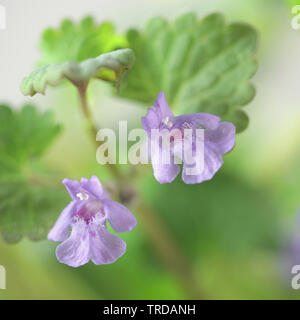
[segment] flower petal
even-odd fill
[[[161,120],[167,118],[167,117],[172,118],[174,117],[172,112],[166,100],[165,95],[165,91],[164,93],[163,91],[159,93],[154,105],[154,106],[158,111],[159,116]]]
[[[195,175],[187,174],[187,170],[188,168],[192,168],[196,165],[190,165],[184,164],[183,167],[182,176],[182,180],[187,184],[191,184],[200,183],[204,181],[212,179],[212,178],[218,170],[219,170],[223,163],[223,159],[221,155],[221,154],[216,151],[207,143],[205,143],[204,150],[204,168],[201,174]]]
[[[80,183],[76,180],[65,179],[61,182],[65,185],[66,188],[73,200],[78,200],[77,196],[76,195],[81,192],[82,189]]]
[[[158,182],[162,183],[161,184],[165,183],[169,183],[173,181],[177,176],[180,170],[180,168],[178,164],[174,163],[174,158],[172,155],[170,160],[171,160],[169,164],[163,162],[162,159],[165,158],[164,153],[169,151],[162,149],[164,148],[160,148],[161,152],[161,159],[160,156],[160,152],[154,152],[151,154],[151,158],[154,176]]]
[[[96,265],[109,264],[114,262],[125,253],[126,249],[126,243],[119,237],[108,232],[105,224],[97,222],[96,218],[95,222],[91,223],[89,227],[90,227],[90,253],[91,259]]]
[[[167,183],[171,183],[177,176],[180,170],[180,169],[179,165],[175,164],[168,164],[170,165],[164,164],[152,164],[154,176],[157,181],[162,184]]]
[[[205,141],[206,141],[214,145],[218,152],[222,154],[224,154],[230,151],[233,147],[235,143],[235,134],[236,130],[235,126],[231,123],[227,122],[223,122],[219,124],[219,126],[214,130],[206,130],[205,133]]]
[[[220,121],[220,117],[206,113],[194,113],[196,114],[191,114],[183,115],[176,117],[175,118],[174,123],[174,127],[181,127],[185,123],[190,124],[192,128],[197,128],[201,126],[207,129],[213,129],[217,128]]]
[[[82,187],[83,188],[90,194],[99,200],[100,200],[103,198],[104,190],[101,183],[98,178],[97,176],[93,176],[89,179],[85,178],[81,178],[80,183]]]
[[[146,116],[144,117],[142,117],[142,124],[148,136],[150,137],[151,133],[151,129],[155,129],[159,128],[159,126],[160,120],[156,110],[154,107],[150,107],[147,112]]]
[[[48,239],[54,241],[63,241],[68,238],[70,226],[72,221],[72,216],[75,214],[76,210],[76,201],[72,201],[62,212],[56,222],[54,226],[50,231],[48,234]]]
[[[106,211],[107,218],[113,229],[118,233],[127,232],[131,231],[136,225],[137,223],[136,219],[134,216],[126,207],[119,203],[110,200],[106,200],[108,201],[103,202],[105,213]]]
[[[90,257],[90,240],[88,228],[86,223],[82,220],[79,220],[72,225],[72,231],[70,237],[58,246],[56,250],[56,254],[57,258],[60,262],[68,265],[72,267],[78,267],[85,264],[89,261]]]

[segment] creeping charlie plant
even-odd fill
[[[160,237],[172,242],[164,245],[174,251],[166,256],[150,226],[160,226],[160,217],[143,203],[143,195],[136,182],[141,170],[122,170],[117,164],[126,164],[146,168],[151,163],[154,177],[161,184],[172,183],[181,171],[181,179],[187,185],[198,184],[213,178],[223,165],[223,156],[234,148],[236,135],[247,128],[249,120],[242,107],[253,99],[255,91],[249,80],[258,69],[255,57],[257,34],[252,27],[242,23],[227,24],[222,14],[211,14],[201,20],[193,13],[185,13],[170,23],[161,18],[151,19],[144,31],[131,30],[124,36],[116,34],[113,25],[105,23],[97,25],[91,17],[84,18],[78,25],[66,19],[57,30],[49,29],[43,34],[41,44],[42,56],[39,62],[40,67],[24,78],[21,84],[21,91],[25,95],[45,94],[48,86],[57,86],[68,82],[76,88],[82,115],[88,132],[96,147],[96,160],[108,173],[109,181],[105,181],[106,174],[98,178],[95,174],[89,179],[83,178],[79,181],[74,179],[82,176],[82,172],[72,179],[64,179],[63,182],[72,199],[59,216],[52,217],[46,212],[40,220],[30,216],[28,221],[38,221],[33,230],[23,228],[20,222],[10,233],[6,228],[7,224],[0,225],[2,235],[17,242],[26,234],[38,241],[47,235],[49,240],[61,242],[56,249],[57,260],[72,267],[78,267],[90,261],[98,265],[109,264],[119,259],[126,252],[126,242],[110,231],[109,224],[116,233],[129,232],[138,224],[132,210],[142,220],[138,227],[147,229],[145,233],[163,260],[173,265],[183,262],[176,271],[181,278],[186,279],[184,259],[178,259],[176,241],[171,241],[167,233]],[[141,127],[128,131],[127,122],[120,119],[118,137],[113,130],[98,127],[89,106],[89,83],[96,80],[113,83],[120,98],[130,99],[146,106],[141,119]],[[15,125],[22,132],[29,132],[37,139],[47,137],[49,144],[59,132],[49,116],[37,114],[30,108],[25,112],[11,116],[7,110],[3,110],[8,130]],[[25,163],[33,157],[38,160],[48,145],[41,149],[28,148],[28,152],[21,153]],[[194,39],[189,45],[181,46],[182,39]],[[218,45],[210,38],[210,34],[216,35]],[[40,175],[29,180],[41,182]],[[12,142],[8,141],[5,145],[9,151]],[[24,118],[24,128],[18,124]],[[47,185],[45,194],[51,196]],[[159,227],[160,233],[164,233],[164,227]],[[3,131],[6,138],[11,135]]]
[[[147,138],[141,133],[139,142],[131,147],[129,151],[129,160],[132,164],[145,163],[149,157],[149,152],[155,178],[161,183],[170,183],[176,178],[180,169],[179,164],[183,164],[182,180],[187,184],[198,183],[211,179],[221,166],[223,162],[222,155],[233,148],[235,140],[235,127],[229,122],[220,122],[220,118],[206,113],[199,113],[175,117],[168,106],[164,92],[160,92],[154,106],[149,109],[146,116],[141,119]],[[107,220],[116,232],[129,232],[136,224],[136,220],[129,210],[120,204],[111,200],[109,195],[95,175],[89,180],[82,178],[80,182],[66,179],[63,182],[70,194],[72,201],[63,211],[52,229],[48,235],[48,239],[55,241],[64,241],[57,247],[56,254],[59,261],[73,267],[77,267],[86,263],[91,260],[96,264],[106,264],[114,262],[126,251],[126,244],[122,239],[108,232],[106,225]],[[100,164],[116,164],[116,137],[113,130],[103,129],[98,132],[96,141],[102,141],[106,136],[108,140],[97,149],[97,159]],[[127,138],[127,125],[123,121],[120,135]],[[126,153],[127,143],[120,148],[122,157]],[[136,138],[141,131],[130,133],[129,139]],[[69,236],[69,227],[73,228]]]

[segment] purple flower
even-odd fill
[[[172,112],[167,103],[164,92],[160,92],[154,106],[149,108],[146,117],[142,118],[143,127],[146,131],[151,143],[153,143],[153,131],[164,132],[168,132],[176,130],[180,133],[180,137],[183,149],[190,149],[192,157],[185,158],[182,151],[178,152],[176,145],[178,145],[176,135],[171,140],[170,148],[167,151],[157,139],[158,148],[158,152],[151,150],[151,157],[154,175],[158,182],[163,183],[170,183],[175,179],[180,171],[180,167],[174,159],[180,159],[183,164],[182,179],[185,183],[190,184],[200,183],[211,179],[223,164],[223,160],[222,155],[228,152],[233,148],[235,141],[235,126],[228,122],[220,122],[220,117],[205,113],[199,113],[183,115],[175,117]],[[195,151],[200,139],[202,139],[203,146],[202,153],[203,161],[202,169],[195,174],[190,174],[191,169],[195,168],[198,160],[195,155]],[[169,163],[162,161],[167,152],[171,153],[172,159]],[[189,129],[191,135],[189,139],[185,136],[185,129]],[[203,134],[202,138],[198,136],[197,129],[202,129]]]
[[[63,242],[56,248],[56,256],[59,261],[73,267],[77,267],[86,264],[90,259],[97,265],[113,263],[126,252],[126,244],[121,238],[108,232],[106,222],[107,220],[114,230],[119,233],[131,231],[136,225],[136,220],[132,213],[124,206],[111,200],[109,195],[102,186],[99,180],[96,176],[92,176],[90,180],[83,178],[79,182],[76,180],[63,179],[63,183],[67,189],[72,199],[71,203],[63,210],[56,223],[49,233],[47,238],[50,240]],[[70,231],[70,226],[72,229],[71,234]]]

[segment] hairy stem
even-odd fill
[[[93,140],[96,142],[96,138],[98,130],[97,129],[93,122],[90,110],[88,106],[87,99],[87,89],[88,83],[85,82],[77,86],[80,100],[80,105],[85,118],[86,124],[87,129]]]
[[[142,203],[138,203],[136,210],[141,221],[141,225],[144,229],[149,240],[152,244],[156,252],[165,265],[171,272],[177,276],[190,299],[200,299],[202,295],[197,283],[198,282],[193,269],[179,246],[169,233],[157,214]],[[92,139],[96,144],[97,148],[101,143],[96,141],[96,136],[98,131],[93,121],[87,102],[86,92],[88,83],[77,85],[80,99],[80,105],[85,118],[87,128]],[[120,172],[117,165],[107,164],[107,167],[118,184],[118,188],[116,196],[121,201],[124,188],[131,188],[130,177],[126,176]]]
[[[83,83],[81,84],[76,86],[78,90],[81,109],[85,118],[87,130],[89,133],[97,148],[101,145],[101,142],[96,139],[98,131],[98,130],[92,119],[91,113],[88,105],[87,98],[87,89],[88,83]],[[108,163],[107,165],[114,179],[121,179],[122,177],[119,172],[118,168],[114,165]]]

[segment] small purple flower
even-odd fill
[[[83,178],[79,182],[76,180],[63,179],[63,183],[68,191],[72,199],[71,203],[63,210],[56,223],[49,233],[47,238],[50,240],[63,242],[56,248],[56,256],[59,261],[73,267],[78,267],[85,264],[90,260],[97,265],[113,263],[126,252],[126,244],[121,238],[108,232],[106,222],[107,220],[117,233],[128,232],[136,226],[136,220],[132,213],[124,206],[111,200],[109,195],[96,176],[92,176],[90,180]],[[73,228],[70,234],[70,227]]]
[[[186,161],[182,154],[178,155],[176,151],[176,136],[171,147],[171,152],[174,160],[176,157],[181,159],[183,163],[182,179],[185,183],[190,184],[200,183],[211,179],[223,164],[223,160],[222,155],[230,151],[233,147],[235,143],[235,126],[228,122],[220,122],[220,117],[205,113],[199,113],[183,115],[175,117],[170,109],[166,100],[164,92],[160,92],[154,106],[149,108],[146,116],[142,118],[143,127],[147,133],[149,139],[153,141],[153,128],[160,131],[166,130],[170,131],[175,129],[182,133],[182,137],[184,137],[184,130],[189,128],[192,133],[192,139],[190,140],[191,152],[195,154],[198,136],[194,133],[199,129],[204,129],[203,168],[198,174],[188,174],[190,168],[196,167],[196,160]],[[161,183],[170,183],[175,179],[180,171],[180,167],[176,161],[169,163],[162,162],[161,159],[157,162],[157,158],[164,157],[165,150],[160,143],[158,147],[159,152],[152,152],[151,155],[153,169],[156,180]]]

